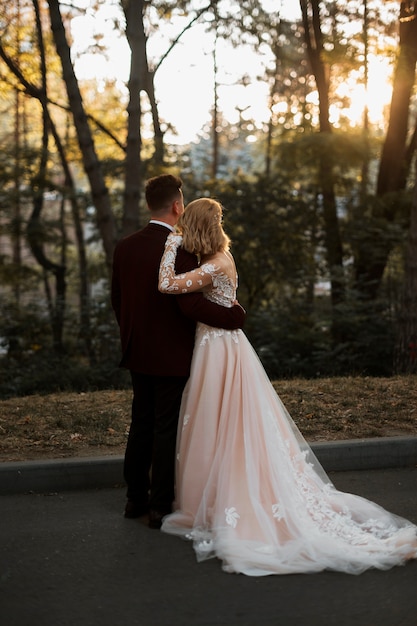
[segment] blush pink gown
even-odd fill
[[[358,574],[369,568],[387,569],[417,556],[417,527],[408,521],[359,496],[338,491],[326,474],[280,400],[243,331],[228,331],[198,324],[191,373],[183,396],[178,433],[176,479],[176,501],[173,513],[163,520],[162,531],[191,540],[199,561],[214,557],[220,559],[226,572],[255,576],[315,572],[327,569]],[[192,290],[202,277],[210,274],[212,286],[206,295],[210,300],[231,307],[236,297],[236,274],[228,275],[221,266],[206,264],[186,275],[174,276],[175,253],[181,239],[177,236],[168,238],[160,275],[165,292],[175,293]]]

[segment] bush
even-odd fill
[[[63,391],[71,391],[82,392],[107,389],[124,389],[130,385],[130,378],[127,371],[117,367],[116,361],[101,362],[93,366],[74,358],[59,356],[46,352],[39,352],[19,361],[15,361],[3,356],[0,361],[1,380],[0,385],[0,397],[4,398],[37,394],[45,394]]]
[[[293,300],[250,315],[246,328],[247,334],[254,346],[269,376],[273,379],[280,379],[292,377],[313,378],[320,376],[349,376],[356,375],[379,376],[391,376],[393,372],[393,355],[395,335],[395,327],[388,313],[380,303],[363,303],[357,302],[345,304],[337,310],[337,333],[339,340],[335,343],[333,338],[332,321],[326,313],[326,305],[316,307],[314,315],[303,303]]]

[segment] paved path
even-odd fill
[[[150,529],[140,520],[125,520],[122,515],[125,498],[124,488],[113,488],[65,491],[48,493],[3,495],[0,499],[0,622],[3,626],[333,626],[417,626],[417,561],[386,571],[368,571],[358,576],[327,572],[305,575],[274,576],[254,578],[223,573],[217,559],[197,564],[191,545],[177,538]],[[390,510],[417,523],[417,467],[339,472],[330,474],[338,488],[368,497]]]

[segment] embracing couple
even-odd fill
[[[357,574],[371,567],[385,569],[417,557],[417,527],[407,521],[358,496],[337,491],[280,400],[242,329],[246,313],[236,301],[237,275],[228,237],[222,227],[222,204],[210,198],[199,198],[184,208],[181,178],[166,174],[147,180],[145,195],[151,219],[146,227],[118,242],[113,258],[112,303],[120,329],[122,352],[121,366],[130,369],[133,389],[132,418],[125,455],[124,476],[127,486],[126,518],[148,517],[149,527],[192,540],[197,559],[220,558],[224,571],[257,575],[315,572],[327,569]]]

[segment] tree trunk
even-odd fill
[[[64,174],[64,179],[63,200],[69,199],[74,227],[78,258],[79,292],[80,334],[85,347],[85,351],[92,365],[95,361],[95,356],[91,336],[90,301],[87,257],[84,237],[83,226],[80,214],[79,206],[77,199],[75,185],[63,146],[54,124],[50,121],[51,130],[60,159]]]
[[[319,158],[319,177],[323,200],[323,213],[325,228],[325,240],[327,255],[327,260],[331,283],[331,296],[333,307],[344,300],[344,283],[343,252],[338,221],[334,188],[332,156],[330,152],[330,142],[325,142],[324,147],[321,151]],[[300,0],[307,52],[319,95],[319,112],[320,132],[324,136],[330,136],[332,129],[329,119],[329,88],[328,71],[323,61],[323,41],[321,27],[319,4],[319,0]],[[308,10],[310,4],[311,10],[311,19]]]
[[[364,157],[361,170],[360,198],[361,202],[361,214],[368,194],[369,177],[370,155],[369,132],[369,114],[367,101],[365,104],[363,115],[363,129],[364,151]],[[368,94],[369,78],[368,66],[369,64],[369,27],[368,4],[367,0],[364,0],[363,32],[364,62],[364,83],[365,93]]]
[[[127,110],[128,115],[125,172],[125,184],[122,231],[121,235],[125,236],[135,231],[139,226],[139,206],[141,190],[141,182],[143,177],[141,155],[142,140],[141,135],[141,91],[145,89],[145,77],[147,69],[146,38],[143,21],[143,13],[145,4],[144,0],[129,0],[123,4],[126,21],[126,35],[131,51],[131,61],[128,85],[129,99]]]
[[[49,305],[54,350],[58,353],[64,352],[63,343],[63,324],[65,308],[66,286],[65,276],[66,272],[65,266],[57,264],[46,257],[43,246],[43,231],[41,221],[41,215],[43,207],[43,201],[45,186],[45,177],[48,152],[48,133],[46,128],[47,118],[44,112],[43,116],[44,122],[44,128],[40,164],[38,169],[38,173],[32,184],[33,190],[34,206],[27,225],[27,238],[32,254],[43,269],[46,290],[46,294]],[[54,304],[49,287],[48,280],[48,272],[51,272],[55,277],[56,288]]]
[[[41,214],[43,209],[48,157],[49,119],[47,104],[46,62],[38,0],[33,0],[36,19],[37,34],[40,56],[41,86],[39,90],[39,98],[42,108],[42,123],[43,127],[41,151],[38,172],[32,183],[34,206],[27,227],[27,237],[32,253],[43,269],[47,299],[49,306],[54,350],[58,353],[64,352],[63,337],[66,297],[65,237],[63,243],[63,255],[61,264],[54,263],[46,257],[43,245],[43,231],[41,221]],[[54,273],[56,286],[54,303],[49,287],[48,277],[48,272]]]
[[[22,138],[21,135],[21,110],[20,112],[21,94],[17,88],[15,91],[15,108],[14,131],[14,152],[14,198],[12,208],[13,213],[11,235],[12,239],[13,261],[16,270],[15,274],[16,278],[14,282],[13,287],[16,305],[19,309],[20,301],[20,289],[21,281],[22,259],[21,248],[22,250],[22,227],[21,204],[21,187],[20,164],[20,151]]]
[[[386,137],[381,156],[377,186],[377,195],[381,196],[388,192],[399,190],[404,177],[406,145],[409,123],[409,112],[410,100],[415,80],[415,70],[417,58],[417,13],[414,14],[414,19],[403,21],[401,12],[399,29],[400,41],[400,47],[397,65],[394,78],[389,123]],[[391,206],[387,211],[387,217],[392,217]]]
[[[416,174],[413,198],[410,216],[410,222],[408,238],[405,255],[405,271],[403,293],[399,323],[399,334],[394,357],[394,368],[397,374],[417,374],[417,167]]]
[[[146,74],[146,90],[150,103],[153,123],[154,135],[154,152],[152,159],[157,167],[162,167],[164,164],[165,155],[164,136],[160,123],[155,91],[154,76],[154,72],[148,70]]]
[[[77,80],[74,71],[70,56],[70,49],[66,37],[58,0],[48,0],[52,30],[57,51],[61,61],[64,81],[66,85],[67,93],[82,156],[85,172],[89,180],[92,198],[96,211],[98,228],[102,239],[106,262],[109,269],[112,263],[113,250],[117,237],[115,221],[111,208],[110,198],[102,172],[100,162],[97,156],[91,131],[89,126]]]
[[[214,94],[213,109],[212,136],[213,137],[212,156],[212,169],[211,173],[213,180],[217,179],[219,163],[219,142],[218,119],[218,88],[217,79],[218,81],[217,70],[217,23],[216,25],[215,40],[213,50],[213,65],[214,85],[213,96]],[[217,18],[217,12],[216,14],[216,20]]]
[[[269,96],[269,113],[268,128],[265,149],[265,175],[268,180],[271,176],[272,156],[272,146],[274,123],[274,114],[273,110],[274,104],[274,97],[278,89],[279,79],[278,81],[280,63],[281,47],[277,45],[273,49],[275,57],[275,66],[274,77]]]
[[[376,220],[385,219],[388,224],[395,219],[395,193],[405,188],[411,160],[410,151],[414,140],[407,148],[407,140],[409,129],[409,117],[410,101],[415,81],[415,74],[417,58],[417,7],[415,2],[402,2],[400,10],[399,39],[399,54],[394,76],[389,123],[386,137],[382,151],[378,175],[376,195],[382,200],[374,208],[372,217]],[[367,242],[361,247],[355,260],[355,273],[357,289],[368,299],[375,299],[379,289],[392,245],[387,237],[386,241],[371,242]]]

